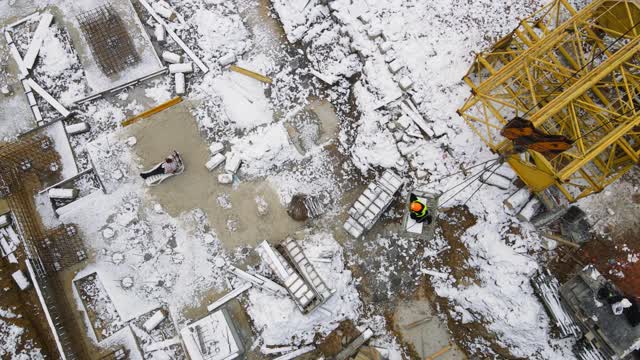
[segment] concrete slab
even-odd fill
[[[177,216],[181,213],[196,208],[202,208],[208,216],[211,225],[228,250],[245,245],[253,247],[263,240],[279,242],[288,235],[303,228],[303,223],[296,222],[287,215],[286,210],[279,202],[279,197],[267,181],[243,181],[240,173],[240,182],[230,186],[217,183],[217,176],[224,170],[219,168],[210,172],[202,165],[208,160],[210,155],[207,143],[202,139],[194,119],[188,109],[188,103],[184,102],[143,120],[125,129],[124,137],[135,136],[138,140],[134,150],[142,160],[141,167],[148,168],[155,164],[174,149],[180,152],[187,168],[184,173],[172,178],[158,186],[149,189],[149,194],[157,200],[170,215]],[[259,215],[256,200],[257,195],[262,197],[268,205],[269,211],[264,215]],[[222,208],[215,199],[222,194],[228,194],[231,208]]]
[[[394,316],[397,329],[400,333],[405,341],[413,345],[420,358],[425,358],[441,350],[452,343],[451,337],[445,324],[440,320],[432,309],[429,300],[415,300],[413,301],[401,303],[396,309]],[[450,350],[437,357],[438,360],[458,360],[467,359],[463,352],[453,343]]]

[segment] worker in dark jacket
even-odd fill
[[[423,201],[419,199],[414,194],[410,194],[410,210],[411,212],[410,217],[414,220],[419,223],[426,222],[427,224],[431,224],[432,218],[429,212],[427,205]]]

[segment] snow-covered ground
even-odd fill
[[[469,253],[463,264],[475,271],[473,281],[462,281],[448,265],[425,266],[448,245],[442,231],[422,249],[400,234],[384,235],[374,234],[364,239],[370,252],[350,253],[356,246],[336,225],[348,206],[341,197],[385,169],[392,169],[426,190],[440,192],[465,179],[460,174],[444,182],[425,184],[469,165],[495,158],[455,113],[469,93],[461,79],[474,55],[514,28],[519,20],[544,4],[547,0],[416,1],[333,0],[328,7],[318,0],[302,1],[273,0],[273,13],[259,0],[215,1],[169,1],[181,16],[170,25],[209,67],[207,75],[197,70],[187,76],[186,103],[203,136],[192,141],[202,143],[222,142],[244,160],[231,191],[235,191],[239,182],[266,181],[278,193],[282,207],[298,192],[311,195],[328,194],[326,221],[311,222],[301,242],[309,259],[329,250],[333,255],[330,263],[315,263],[320,275],[336,292],[325,306],[332,314],[320,311],[304,316],[291,301],[251,288],[243,302],[255,333],[255,344],[267,346],[302,346],[312,343],[317,334],[326,335],[347,319],[375,331],[374,344],[391,350],[391,359],[407,356],[385,321],[383,309],[366,303],[358,289],[361,280],[350,270],[375,261],[377,267],[362,277],[376,277],[390,298],[393,272],[404,267],[391,263],[379,253],[399,249],[407,263],[412,284],[426,276],[438,297],[446,299],[449,318],[459,325],[479,324],[495,337],[494,345],[479,337],[461,345],[472,356],[495,356],[495,343],[517,358],[572,359],[572,340],[554,340],[547,315],[529,285],[529,277],[540,265],[530,254],[541,251],[539,236],[525,224],[520,224],[501,204],[510,192],[487,186],[475,194],[478,184],[469,187],[448,202],[445,207],[467,208],[476,221],[458,237]],[[217,297],[243,283],[224,272],[227,265],[248,264],[252,271],[270,275],[239,238],[234,250],[224,246],[217,235],[234,227],[216,228],[201,208],[182,208],[179,214],[169,214],[138,177],[139,165],[135,146],[119,122],[173,96],[173,78],[165,75],[113,96],[76,106],[77,118],[90,124],[91,132],[70,138],[80,169],[66,165],[66,177],[93,166],[104,187],[79,200],[75,209],[56,219],[49,201],[40,195],[35,201],[47,227],[63,222],[77,224],[91,256],[74,278],[78,280],[96,272],[119,318],[118,334],[102,343],[129,343],[131,329],[122,325],[164,305],[179,326],[195,319],[188,316],[189,309],[205,307],[213,294]],[[66,35],[65,25],[78,26],[73,15],[98,3],[49,0],[38,7],[55,6],[56,22],[45,43],[34,74],[43,86],[67,106],[78,98],[150,72],[159,66],[141,29],[154,22],[141,6],[141,25],[134,18],[126,18],[143,61],[115,80],[101,77],[79,35]],[[402,113],[399,99],[411,97],[429,129],[429,139],[413,124],[404,132],[393,126]],[[332,103],[338,132],[321,135],[330,127],[321,118],[304,117],[317,99]],[[266,84],[219,66],[218,58],[233,52],[238,65],[270,77],[274,83]],[[0,4],[1,19],[25,16],[32,8],[18,0]],[[33,23],[13,30],[25,50]],[[235,206],[220,194],[207,200],[226,208]],[[631,193],[632,186],[623,182],[612,187],[612,193]],[[86,311],[82,299],[75,293],[76,311]],[[2,127],[0,134],[13,137],[18,130]],[[395,57],[399,70],[394,75],[387,65]],[[406,78],[414,82],[408,91],[399,86]],[[277,18],[285,31],[272,24],[266,14]],[[129,9],[129,1],[116,1],[118,9]],[[11,340],[19,336],[19,329],[8,330]],[[64,161],[74,161],[65,149]],[[167,45],[173,51],[181,51],[174,43]],[[295,133],[304,147],[293,143]],[[87,337],[97,341],[90,329]]]

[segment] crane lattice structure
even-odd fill
[[[506,160],[532,191],[540,192],[554,186],[571,202],[601,190],[616,180],[638,163],[640,148],[640,0],[619,1],[595,0],[578,12],[565,0],[555,0],[521,22],[517,28],[497,42],[491,49],[477,55],[464,80],[471,88],[472,95],[458,112],[472,129],[496,153],[506,155]],[[513,142],[500,135],[501,131],[514,117],[522,117],[530,122],[539,133],[551,135],[564,135],[571,144],[570,148],[552,156],[529,149],[523,151],[515,148]]]

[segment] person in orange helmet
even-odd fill
[[[429,212],[427,205],[413,194],[410,194],[410,217],[414,220],[419,223],[425,222],[429,225],[432,221],[432,218]]]

